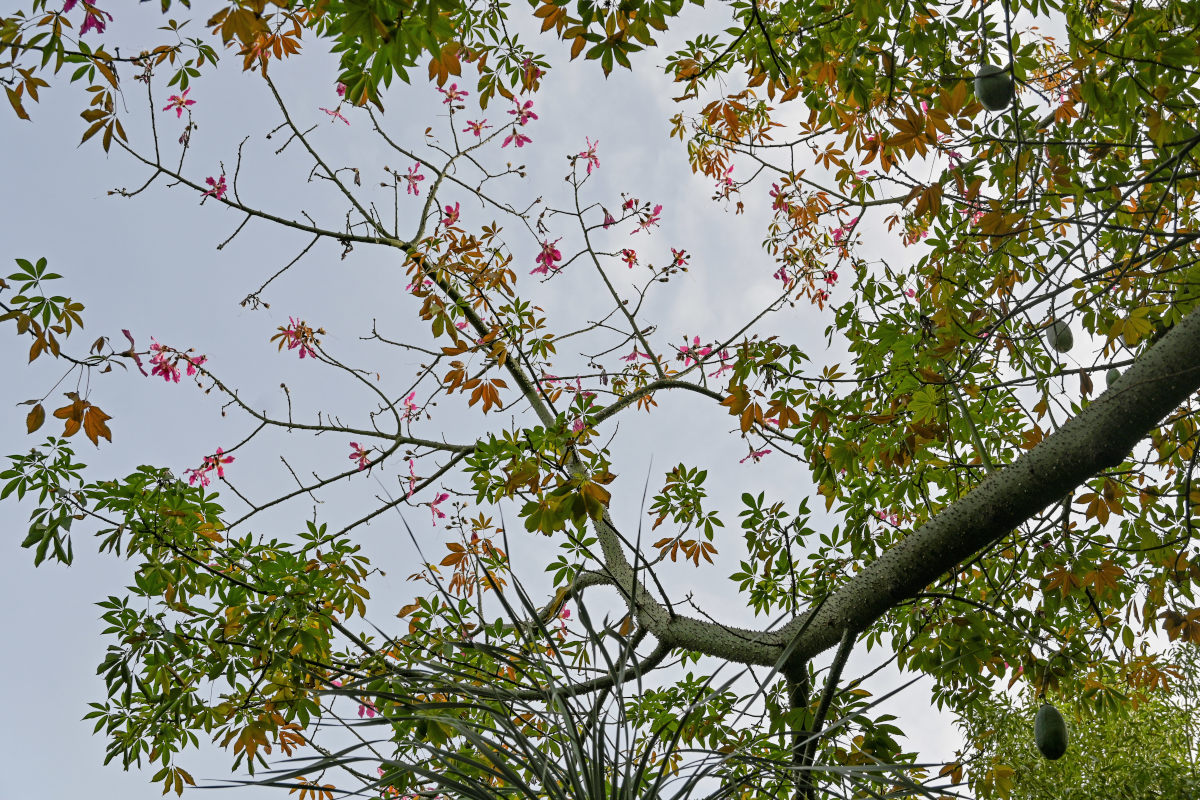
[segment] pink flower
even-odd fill
[[[219,199],[223,199],[227,191],[226,178],[224,172],[218,178],[206,177],[206,184],[212,187],[207,191],[203,193],[202,197],[213,196]]]
[[[876,516],[882,521],[887,522],[893,526],[898,526],[902,520],[899,513],[880,510],[876,511]]]
[[[285,342],[288,349],[291,350],[299,348],[299,357],[302,359],[308,356],[316,357],[316,353],[312,346],[313,333],[303,321],[296,321],[293,317],[289,317],[289,327],[280,326],[279,330],[283,332],[284,338],[281,344]]]
[[[336,91],[338,96],[344,98],[346,93],[347,88],[344,83],[338,82],[336,85]]]
[[[914,298],[916,293],[914,289],[909,288],[904,291],[905,295],[910,298]]]
[[[560,267],[556,262],[561,261],[562,257],[561,253],[556,246],[560,239],[556,239],[554,242],[544,241],[542,244],[542,250],[535,259],[539,266],[532,270],[530,274],[540,274],[547,275],[552,271],[556,272]]]
[[[773,274],[773,277],[780,280],[786,289],[791,284],[791,280],[787,273],[787,269],[786,265],[781,265],[779,269]]]
[[[167,111],[173,108],[177,111],[177,119],[181,118],[182,114],[188,106],[194,105],[196,101],[188,98],[187,96],[190,91],[190,87],[183,91],[181,95],[173,95],[168,98],[168,104],[161,110]]]
[[[648,360],[652,357],[645,353],[639,352],[635,344],[634,350],[628,355],[621,359],[625,361],[635,361],[639,358],[644,358]]]
[[[444,209],[444,218],[441,223],[447,227],[451,227],[459,221],[460,215],[460,203],[457,202],[452,205],[446,205]]]
[[[406,419],[415,419],[419,414],[419,409],[414,400],[415,396],[415,389],[408,396],[404,398],[404,415]]]
[[[833,231],[833,242],[836,244],[840,244],[845,236],[853,229],[859,218],[856,216],[846,223]]]
[[[672,267],[679,268],[684,268],[690,257],[685,250],[676,250],[675,248],[671,248],[673,258]]]
[[[186,468],[185,473],[188,477],[188,485],[194,485],[198,482],[201,487],[206,487],[210,485],[210,480],[206,472],[190,468]]]
[[[225,478],[224,465],[230,463],[236,459],[232,456],[223,456],[223,448],[217,448],[215,456],[206,456],[200,468],[196,469],[186,469],[184,473],[188,475],[189,485],[194,485],[198,482],[201,487],[209,486],[211,481],[208,473],[215,469],[219,478]]]
[[[769,195],[772,199],[772,209],[776,211],[787,209],[787,204],[786,195],[783,193],[778,184],[773,183]]]
[[[634,250],[626,248],[621,250],[621,255],[622,259],[631,270],[637,263],[637,256]]]
[[[206,458],[207,469],[216,469],[219,478],[225,478],[223,464],[228,464],[236,459],[232,456],[226,456],[222,457],[223,453],[223,448],[216,448],[216,456],[211,456]]]
[[[732,365],[726,363],[729,358],[729,354],[727,349],[721,349],[719,356],[721,366],[708,376],[715,378],[720,377],[725,371],[732,370]]]
[[[571,430],[576,433],[580,433],[586,428],[585,423],[582,418],[577,418],[571,422]]]
[[[443,104],[452,104],[468,96],[469,93],[465,90],[459,90],[456,83],[452,83],[448,89],[438,87],[438,91],[444,94]]]
[[[596,153],[596,149],[598,142],[592,142],[589,138],[585,137],[588,146],[587,149],[577,154],[577,158],[585,158],[587,161],[587,167],[586,174],[590,175],[594,167],[598,168],[599,164],[598,157]]]
[[[532,141],[530,137],[528,137],[516,131],[514,131],[505,138],[502,143],[502,147],[506,147],[511,143],[515,143],[517,148],[521,148],[526,144]]]
[[[565,605],[559,615],[560,623],[560,632],[566,632],[566,620],[570,619],[572,613]]]
[[[152,355],[150,359],[152,366],[150,374],[161,376],[165,381],[179,383],[180,379],[180,372],[176,364],[176,360],[169,355],[173,351],[159,344],[153,338],[150,347]]]
[[[576,386],[574,390],[578,395],[585,399],[592,398],[596,396],[594,392],[582,390],[581,380],[577,377],[576,382]]]
[[[735,185],[731,176],[735,166],[731,164],[723,176],[717,180],[717,189],[726,199],[734,189]]]
[[[477,137],[481,136],[483,130],[491,127],[486,120],[480,120],[478,121],[467,121],[467,127],[463,128],[463,132],[471,132]]]
[[[677,348],[679,353],[684,359],[684,366],[687,367],[694,361],[698,361],[712,352],[712,347],[701,347],[699,337],[695,336],[693,339],[693,344],[689,347],[686,343],[686,336],[684,346]]]
[[[761,458],[773,451],[769,449],[763,449],[755,451],[753,449],[749,455],[739,460],[739,463],[744,463],[748,460],[753,459],[753,462],[757,463]]]
[[[331,122],[334,120],[340,120],[347,125],[350,124],[349,120],[340,113],[340,105],[338,109],[331,109],[320,107],[319,109],[332,117]]]
[[[123,354],[132,358],[139,370],[145,376],[149,376],[145,370],[141,359],[139,355],[135,350],[135,340],[131,333],[128,329],[122,329],[122,332],[126,337],[129,342],[130,348]]]
[[[425,176],[420,174],[420,164],[418,163],[410,167],[407,174],[403,177],[408,183],[405,193],[419,196],[420,192],[419,182],[425,180]]]
[[[448,493],[440,493],[430,505],[435,527],[438,519],[442,519],[446,517],[445,513],[438,509],[439,504],[448,499]]]
[[[378,713],[374,705],[369,701],[365,701],[358,706],[358,715],[361,719],[365,716],[368,718],[373,718]]]
[[[185,354],[181,357],[187,362],[186,373],[189,376],[197,375],[198,369],[196,369],[207,361],[207,356],[197,356],[193,357]]]
[[[84,0],[86,16],[80,30],[80,35],[85,34],[92,30],[102,33],[106,30],[107,23],[113,19],[112,15],[97,8],[94,2]],[[77,0],[66,0],[63,7],[63,13],[67,13],[75,7]]]
[[[415,474],[415,464],[414,460],[410,458],[408,461],[409,469],[410,474],[408,478],[408,485],[406,499],[411,499],[414,492],[417,480],[418,480]]]
[[[827,270],[823,279],[828,285],[835,285],[838,279],[838,273],[834,270]]]
[[[635,233],[642,230],[648,230],[650,226],[660,224],[661,220],[660,216],[662,209],[662,205],[658,204],[639,222],[639,226],[632,232]]]
[[[368,458],[369,452],[369,448],[364,448],[355,442],[350,442],[352,451],[348,458],[357,462],[360,471],[369,466]]]
[[[606,209],[604,209],[604,221],[602,227],[607,230],[611,225],[615,223],[616,221]]]
[[[521,101],[514,98],[514,102],[516,105],[515,109],[508,111],[508,114],[516,117],[516,124],[520,126],[526,125],[529,121],[538,119],[538,115],[532,111],[533,101],[529,100],[522,104]]]

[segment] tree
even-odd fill
[[[1178,648],[1173,659],[1186,669],[1169,691],[1153,691],[1135,703],[1124,702],[1100,712],[1087,706],[1068,710],[1070,738],[1068,755],[1058,761],[1048,761],[1034,748],[1033,719],[1040,704],[998,695],[967,719],[969,739],[980,742],[980,763],[994,762],[990,769],[975,769],[977,776],[990,776],[991,783],[979,779],[973,786],[977,797],[1007,797],[1016,800],[1069,800],[1102,796],[1121,800],[1152,797],[1186,797],[1195,795],[1200,781],[1197,768],[1196,711],[1196,648]]]
[[[251,764],[269,743],[288,751],[311,742],[309,724],[348,680],[362,705],[397,721],[430,692],[404,685],[405,671],[442,657],[457,671],[455,690],[496,677],[518,652],[536,676],[575,668],[539,662],[530,633],[602,586],[619,598],[611,629],[638,642],[639,675],[675,657],[769,668],[760,687],[714,693],[684,679],[629,697],[630,714],[650,732],[691,706],[706,749],[803,768],[906,762],[890,724],[840,687],[840,670],[855,644],[888,645],[904,668],[934,677],[938,701],[969,716],[1002,676],[1097,700],[1162,684],[1170,665],[1148,645],[1156,633],[1194,643],[1200,636],[1191,540],[1200,328],[1195,309],[1196,4],[1013,4],[982,8],[875,2],[837,10],[806,4],[734,4],[738,26],[689,41],[667,60],[689,110],[672,120],[696,171],[714,180],[716,200],[736,204],[768,172],[773,215],[764,246],[776,262],[776,295],[763,315],[806,301],[834,315],[827,335],[849,346],[850,363],[819,365],[796,343],[745,327],[668,346],[643,317],[647,290],[684,277],[690,254],[649,257],[633,248],[662,218],[658,203],[588,197],[597,151],[591,143],[573,155],[567,202],[539,215],[491,188],[523,167],[484,168],[475,158],[523,147],[544,62],[505,39],[498,73],[476,45],[499,30],[499,16],[471,28],[457,6],[415,17],[360,16],[365,4],[282,4],[269,21],[263,3],[235,3],[212,24],[266,80],[288,138],[346,203],[345,223],[316,223],[240,200],[237,172],[183,170],[193,133],[189,83],[218,49],[194,39],[164,109],[156,70],[186,57],[174,47],[122,60],[52,32],[42,39],[9,21],[13,109],[44,85],[17,56],[80,64],[74,78],[100,76],[83,135],[126,150],[149,174],[255,219],[354,248],[396,250],[431,340],[410,383],[377,391],[378,406],[359,424],[269,416],[251,407],[195,352],[98,339],[90,356],[68,356],[59,342],[79,326],[78,305],[49,292],[45,262],[21,261],[5,311],[38,356],[69,358],[82,375],[149,357],[153,374],[173,380],[186,372],[258,427],[346,437],[353,464],[234,516],[205,489],[232,456],[218,448],[181,481],[150,466],[119,480],[85,479],[65,438],[13,458],[2,495],[39,494],[25,545],[69,563],[72,520],[97,521],[106,548],[139,556],[133,597],[105,601],[116,642],[104,666],[111,697],[94,711],[121,759],[162,758],[164,782],[179,789],[186,778],[172,757],[203,730]],[[740,513],[747,547],[734,581],[748,605],[779,624],[733,627],[706,609],[690,611],[656,578],[667,560],[712,561],[724,524],[706,500],[704,465],[678,464],[649,501],[651,532],[619,522],[616,470],[606,441],[620,415],[651,411],[686,392],[730,413],[751,457],[804,464],[832,519],[810,512],[806,498],[745,492]],[[349,622],[366,611],[368,565],[353,537],[356,527],[404,503],[423,505],[457,532],[425,571],[436,588],[439,565],[450,580],[403,610],[409,628],[372,638]],[[408,170],[333,163],[277,91],[266,64],[290,52],[305,26],[336,40],[349,103],[325,110],[331,120],[370,120]],[[314,520],[289,539],[256,540],[243,532],[262,510],[395,464],[397,497],[334,528]],[[537,19],[606,71],[628,61],[643,22],[665,25],[678,5],[536,6]],[[377,88],[427,52],[453,126],[426,156],[388,134]],[[497,520],[513,518],[564,548],[549,565],[555,586],[535,614],[496,615],[493,598],[515,583]],[[533,245],[524,263],[555,286],[593,267],[596,283],[574,295],[610,299],[611,320],[559,334],[529,299],[519,253]],[[189,115],[173,160],[155,128],[150,146],[130,145],[121,120],[116,68],[133,62],[155,114]],[[365,372],[322,347],[320,326],[293,319],[276,334],[277,345],[362,385]],[[481,70],[476,100],[511,94],[508,125],[472,129],[456,76],[464,59]],[[65,437],[113,438],[98,397],[74,391],[57,411]],[[460,394],[481,413],[476,434],[424,433],[430,402]],[[982,62],[1004,65],[1019,89],[1002,114],[985,112],[972,79]],[[389,224],[359,187],[363,172],[394,193],[427,197],[422,209]],[[895,231],[908,250],[880,259],[863,255],[866,226]],[[390,731],[399,751],[430,738],[430,723],[407,718]],[[524,234],[507,241],[497,223],[462,210],[459,198],[476,197]],[[750,735],[726,720],[739,703],[762,711],[764,723]],[[582,654],[601,637],[602,623],[555,649]],[[1030,28],[1031,15],[1051,16],[1066,32],[1055,41]],[[614,276],[657,261],[634,291]],[[816,754],[806,742],[829,718],[838,726]],[[476,511],[445,511],[452,489],[468,493]],[[820,692],[812,660],[837,646]],[[29,432],[45,423],[44,398],[32,400]],[[409,772],[387,780],[400,793],[418,784]],[[610,246],[600,240],[613,225],[631,238]],[[210,703],[197,687],[212,680],[223,694]],[[761,790],[786,791],[789,774]],[[745,85],[722,88],[741,69]]]

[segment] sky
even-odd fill
[[[373,397],[362,386],[277,348],[269,339],[292,317],[326,329],[323,346],[394,393],[410,379],[422,355],[366,340],[374,326],[388,340],[430,343],[395,251],[357,247],[345,257],[333,243],[321,242],[261,293],[271,308],[244,307],[240,302],[304,249],[309,237],[253,220],[221,248],[242,222],[241,215],[161,179],[131,199],[110,192],[143,184],[149,172],[116,147],[106,156],[95,141],[79,146],[81,88],[62,85],[30,107],[33,123],[0,117],[0,160],[8,191],[0,232],[0,274],[11,273],[14,258],[45,258],[64,278],[55,289],[84,303],[85,330],[69,340],[78,353],[103,334],[123,349],[121,329],[129,329],[143,351],[152,340],[205,354],[213,371],[258,409],[287,413],[279,383],[288,384],[297,420],[333,411],[350,424],[365,425]],[[661,73],[665,49],[603,80],[595,63],[567,62],[562,45],[539,39],[555,66],[534,103],[540,118],[525,129],[534,140],[522,150],[491,148],[489,164],[525,163],[528,177],[509,181],[496,191],[519,204],[540,196],[547,207],[569,206],[568,156],[597,141],[600,166],[583,186],[583,202],[619,208],[622,194],[663,206],[662,227],[649,236],[613,230],[608,247],[637,246],[641,257],[662,264],[676,247],[692,253],[690,271],[653,292],[642,310],[660,350],[700,335],[703,342],[729,336],[775,296],[774,263],[761,247],[769,212],[768,183],[757,182],[742,197],[747,213],[736,215],[731,204],[711,201],[713,182],[691,174],[682,143],[668,139],[675,89]],[[0,730],[6,796],[159,797],[146,772],[102,766],[104,741],[80,718],[104,693],[95,669],[105,649],[95,603],[129,583],[130,563],[97,553],[88,532],[75,537],[76,564],[32,566],[32,552],[18,549],[33,504],[0,503],[0,530],[6,531],[8,555],[0,565],[0,600],[10,611],[0,686],[6,721]],[[813,491],[804,465],[773,456],[739,463],[748,451],[725,412],[697,395],[665,395],[652,415],[625,415],[602,433],[613,437],[614,519],[632,531],[645,520],[641,487],[658,488],[664,472],[680,462],[709,468],[709,498],[726,523],[716,568],[667,567],[661,575],[668,587],[733,624],[763,624],[733,602],[733,584],[724,579],[737,564],[739,495],[758,490],[793,504]],[[345,206],[329,185],[309,179],[310,163],[296,144],[264,136],[281,121],[267,88],[229,56],[218,71],[193,86],[195,129],[183,171],[195,181],[234,170],[244,137],[238,188],[243,201],[289,218],[305,213],[336,228]],[[119,371],[91,377],[91,399],[110,413],[114,442],[96,449],[80,435],[71,442],[93,476],[124,476],[143,463],[166,467],[179,476],[215,450],[243,440],[253,426],[185,380],[178,385]],[[364,191],[411,164],[372,134],[368,117],[347,109],[349,127],[319,110],[336,106],[334,59],[310,41],[303,56],[271,68],[287,106],[331,163],[362,170]],[[289,467],[302,476],[347,467],[348,441],[279,432],[261,436],[227,468],[240,492],[260,502],[290,488]],[[55,431],[52,423],[32,437],[24,435],[25,400],[49,394],[48,408],[77,385],[62,365],[44,357],[26,367],[27,343],[5,328],[0,353],[7,377],[0,385],[0,454],[21,453]],[[612,311],[577,261],[546,284],[530,274],[538,241],[505,220],[521,292],[545,308],[551,330],[571,330]],[[284,536],[316,513],[332,526],[361,515],[375,497],[400,490],[399,468],[388,464],[320,497],[255,517],[250,531]],[[373,562],[386,571],[371,582],[380,621],[420,591],[405,579],[421,562],[395,516],[380,519],[356,532]],[[419,149],[427,125],[445,140],[448,120],[438,92],[422,81],[390,90],[383,122],[390,135]],[[915,736],[907,744],[930,759],[948,759],[959,741],[950,719],[929,709],[928,688],[918,684],[885,705]],[[833,312],[802,304],[772,317],[756,330],[796,340],[819,365],[845,356],[824,341]],[[467,441],[481,428],[478,412],[457,401],[442,401],[422,432]],[[133,52],[162,20],[147,8],[129,8],[109,28]],[[146,97],[125,72],[127,128],[136,148],[148,148]],[[184,122],[169,110],[160,75],[152,111],[164,148],[173,153]],[[225,779],[230,758],[210,746],[180,761],[199,779]],[[514,556],[536,590],[548,543],[528,540],[514,544]],[[431,556],[442,541],[427,508],[406,508],[404,518]],[[461,203],[464,222],[483,225],[493,214],[465,191],[445,197]],[[560,236],[568,258],[578,239],[562,217],[546,216],[550,239]],[[856,654],[845,674],[852,678],[879,661],[879,652]],[[416,215],[425,194],[399,201],[400,219]],[[879,694],[901,684],[901,676],[886,673],[873,684]],[[867,247],[878,255],[900,245],[880,235]],[[567,341],[563,362],[582,366],[586,360]],[[472,98],[455,122],[482,117]],[[692,13],[679,28],[681,37],[704,21]],[[485,113],[494,122],[507,118],[499,101]],[[266,789],[236,789],[229,796],[258,798]],[[391,216],[384,191],[373,196]]]

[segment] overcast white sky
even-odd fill
[[[151,338],[181,349],[193,347],[210,357],[207,366],[257,404],[278,413],[280,381],[290,386],[298,417],[328,409],[363,427],[372,397],[311,362],[278,353],[268,340],[290,315],[326,328],[325,346],[348,363],[382,373],[381,385],[396,389],[407,381],[420,358],[360,339],[377,319],[382,335],[429,345],[395,252],[358,247],[343,261],[333,243],[321,243],[263,294],[271,308],[251,312],[238,302],[305,247],[309,237],[253,221],[222,251],[214,249],[242,222],[240,214],[161,181],[133,200],[106,195],[111,188],[140,186],[148,173],[115,147],[107,158],[94,141],[79,148],[81,92],[58,87],[31,109],[33,124],[0,117],[0,161],[8,190],[0,227],[0,276],[13,271],[13,258],[46,258],[64,277],[57,290],[85,303],[85,331],[70,340],[77,353],[99,335],[117,337],[128,327],[144,350]],[[772,297],[774,264],[759,246],[765,234],[769,181],[748,189],[745,216],[710,201],[713,184],[690,173],[682,144],[668,140],[673,88],[659,70],[666,54],[654,54],[604,81],[594,63],[568,63],[560,46],[540,40],[555,58],[555,68],[534,101],[540,119],[530,125],[531,146],[492,152],[493,165],[511,157],[529,165],[528,181],[510,181],[509,197],[568,206],[567,155],[598,139],[600,168],[586,185],[583,198],[617,209],[621,191],[664,206],[662,230],[618,245],[626,233],[612,232],[612,247],[636,246],[641,256],[662,264],[674,246],[693,253],[689,275],[659,288],[643,317],[659,325],[653,341],[661,349],[697,334],[705,341],[728,336]],[[0,569],[0,601],[8,611],[0,733],[5,797],[152,798],[160,795],[144,775],[101,767],[104,741],[79,719],[104,690],[94,671],[104,653],[95,601],[120,593],[131,576],[128,562],[98,555],[88,532],[76,537],[76,565],[32,567],[32,553],[18,549],[32,505],[9,502],[0,506],[8,551]],[[715,569],[665,569],[663,582],[733,624],[756,622],[735,607],[729,575],[741,553],[737,514],[742,491],[764,491],[791,504],[812,490],[804,467],[777,457],[739,464],[747,450],[724,411],[696,395],[662,397],[656,414],[622,417],[602,433],[614,436],[614,515],[619,524],[636,530],[645,476],[654,492],[667,469],[681,461],[711,470],[707,488],[727,527],[716,539],[722,558]],[[198,124],[185,171],[196,180],[218,173],[221,160],[232,177],[238,142],[248,135],[240,182],[243,201],[290,218],[304,211],[334,229],[345,209],[327,186],[307,182],[309,165],[295,144],[277,158],[281,137],[262,138],[281,121],[265,86],[229,57],[218,74],[204,78],[190,91]],[[228,448],[252,429],[237,413],[221,418],[216,396],[134,374],[98,376],[91,399],[112,414],[113,444],[96,449],[80,435],[72,443],[95,477],[125,475],[145,462],[181,473],[219,446]],[[362,169],[365,189],[386,178],[381,167],[409,167],[371,134],[366,116],[348,112],[352,126],[332,122],[317,108],[334,105],[335,62],[310,41],[304,55],[271,70],[301,126],[321,125],[313,139],[333,163]],[[289,485],[280,454],[302,475],[346,466],[349,441],[279,433],[240,455],[228,473],[239,489],[262,501]],[[21,452],[57,430],[52,423],[32,438],[23,435],[24,400],[42,396],[65,372],[46,358],[25,368],[27,345],[6,325],[0,348],[6,379],[0,383],[0,454]],[[553,331],[567,330],[608,311],[592,285],[565,273],[544,287],[535,284],[532,238],[501,218],[509,233],[522,294],[543,304]],[[389,575],[375,580],[377,624],[384,624],[418,589],[404,580],[419,564],[395,516],[358,530],[366,550]],[[444,108],[432,86],[396,87],[386,97],[389,133],[417,149],[426,126],[445,136]],[[929,758],[949,758],[958,739],[948,719],[929,710],[927,691],[918,685],[887,706],[917,738],[908,743]],[[361,515],[381,488],[396,493],[398,466],[361,476],[327,496],[316,512],[333,527]],[[820,365],[826,360],[823,332],[833,313],[802,305],[773,318],[757,331],[797,340]],[[421,432],[465,440],[478,424],[478,411],[444,401]],[[312,503],[297,503],[250,526],[255,533],[286,536],[314,512]],[[127,129],[134,141],[147,145],[145,96],[126,70]],[[162,20],[147,7],[127,7],[110,30],[130,42]],[[180,759],[196,778],[223,779],[229,756],[211,750]],[[426,508],[404,513],[432,556],[441,545]],[[168,148],[183,126],[164,106],[163,78],[156,88],[156,120]],[[545,541],[522,544],[531,585],[538,583]],[[497,218],[460,192],[464,222],[469,227]],[[506,119],[507,103],[500,99],[485,115],[494,122]],[[551,220],[552,238],[573,239],[561,220]],[[877,659],[875,653],[851,663],[849,677]],[[416,214],[419,202],[405,197],[399,213]],[[895,675],[873,685],[880,693],[899,683]],[[51,408],[72,385],[62,385],[46,401]],[[463,118],[479,119],[473,93]],[[566,366],[584,363],[564,345]],[[256,796],[264,790],[231,790],[234,796]],[[881,237],[875,248],[900,247]]]

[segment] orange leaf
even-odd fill
[[[87,408],[83,422],[83,430],[88,437],[98,448],[98,439],[102,436],[111,443],[112,439],[111,431],[105,422],[111,418],[97,406],[92,405]]]
[[[396,615],[398,618],[402,618],[413,612],[420,608],[420,604],[415,602],[410,604],[403,606]]]

